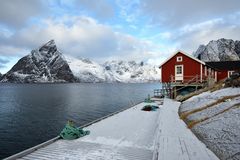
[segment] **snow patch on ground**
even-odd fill
[[[240,101],[240,97],[234,97],[236,98],[229,99],[225,101],[200,111],[191,114],[186,117],[185,122],[187,122],[203,120],[203,121],[193,126],[192,130],[220,159],[240,159]],[[240,94],[240,88],[227,88],[212,92],[206,92],[191,98],[182,103],[179,110],[180,114],[186,112],[184,111],[189,111],[203,107],[225,96],[228,96]],[[205,120],[203,119],[208,118]]]
[[[240,108],[234,108],[229,110],[229,111],[217,116],[203,122],[197,125],[193,128],[193,131],[199,135],[200,139],[202,139],[205,144],[222,159],[240,160]]]
[[[214,92],[204,92],[196,96],[194,96],[185,101],[182,104],[180,108],[180,112],[190,111],[197,108],[205,106],[214,102],[223,97],[228,96],[240,94],[240,92],[239,88],[223,88],[225,89],[218,90]]]
[[[112,145],[133,147],[147,149],[153,149],[154,140],[153,138],[155,133],[156,123],[158,116],[158,110],[153,112],[147,112],[140,109],[147,103],[142,103],[132,108],[116,115],[108,118],[104,120],[87,127],[87,129],[91,131],[91,135],[78,139],[85,142],[93,142],[103,144]]]

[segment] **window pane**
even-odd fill
[[[177,57],[177,62],[181,62],[182,60],[182,56],[178,56],[180,57]]]
[[[182,67],[181,66],[177,66],[176,70],[177,68],[177,74],[182,74]]]

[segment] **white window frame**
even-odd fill
[[[208,76],[211,76],[211,68],[208,68]]]
[[[184,71],[184,66],[182,65],[175,65],[175,81],[183,81]],[[181,68],[182,73],[181,74],[177,73],[177,69],[178,67],[182,67]]]
[[[182,62],[183,58],[182,56],[178,56],[176,57],[177,61],[178,62]]]
[[[217,71],[215,71],[215,82],[217,82]]]
[[[230,76],[236,71],[228,71],[228,78],[230,78]]]
[[[205,72],[205,76],[207,76],[207,66],[206,65],[204,70]]]
[[[182,65],[178,65],[177,67],[176,65],[176,74],[181,74],[182,76],[183,72],[183,66]],[[181,73],[177,73],[179,72],[177,71],[181,71]],[[178,69],[179,69],[180,70],[178,70]]]

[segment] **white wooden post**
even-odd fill
[[[201,63],[200,70],[200,81],[202,84],[202,78],[203,70],[202,65]]]

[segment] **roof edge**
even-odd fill
[[[179,52],[192,59],[204,65],[205,65],[205,62],[202,61],[192,56],[181,50],[176,50],[178,51],[174,52],[174,54],[168,58],[160,65],[159,64],[159,68],[160,68],[172,58],[177,54],[179,53]]]

